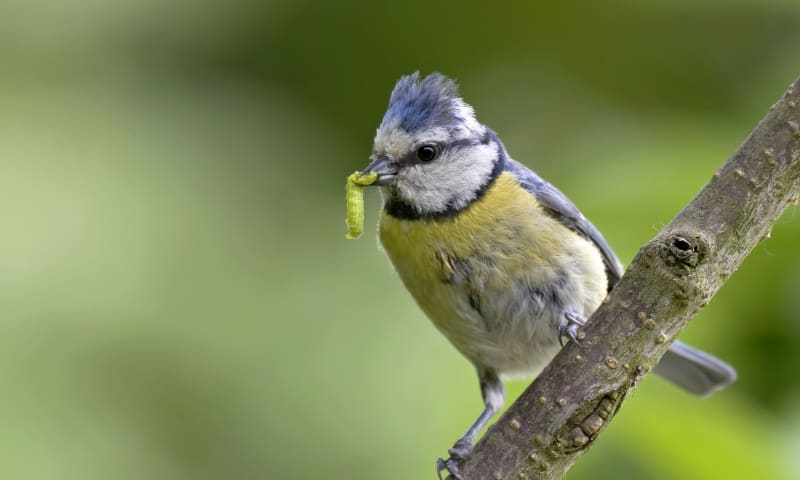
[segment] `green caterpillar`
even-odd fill
[[[348,229],[346,236],[347,239],[356,239],[360,237],[363,232],[364,214],[364,209],[363,188],[376,182],[378,178],[377,172],[370,172],[364,175],[357,171],[347,177],[346,190],[346,202],[347,214],[346,221]]]

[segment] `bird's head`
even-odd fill
[[[387,212],[398,217],[419,218],[442,216],[463,209],[476,199],[496,175],[505,153],[502,145],[492,131],[477,121],[472,108],[459,97],[456,82],[436,72],[421,79],[418,72],[400,78],[391,95],[388,108],[376,134],[370,164],[363,173],[376,172]]]

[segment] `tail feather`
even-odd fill
[[[735,381],[737,377],[736,371],[727,363],[709,354],[691,347],[679,341],[675,341],[654,369],[654,373],[684,389],[692,393],[704,396],[709,395]]]

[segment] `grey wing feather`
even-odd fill
[[[621,277],[624,271],[623,266],[600,232],[586,219],[569,199],[554,186],[520,163],[507,159],[506,170],[515,176],[523,187],[534,195],[543,207],[552,215],[568,227],[590,240],[597,246],[603,257],[608,276],[609,292]],[[654,369],[655,373],[689,392],[700,395],[708,395],[734,381],[737,376],[735,370],[725,362],[711,355],[693,348],[681,342],[675,341]]]
[[[554,186],[523,165],[508,158],[506,165],[506,170],[514,175],[525,189],[532,193],[540,203],[549,213],[571,229],[593,242],[602,254],[608,277],[609,292],[623,275],[624,269],[620,261],[597,228],[587,220],[572,202]]]

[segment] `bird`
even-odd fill
[[[621,262],[599,231],[561,191],[521,163],[512,159],[496,132],[478,121],[473,108],[460,97],[456,81],[438,72],[423,77],[417,72],[400,77],[392,90],[387,109],[376,132],[369,164],[362,174],[378,175],[373,184],[379,188],[382,205],[378,223],[379,243],[402,282],[427,318],[475,368],[485,408],[448,451],[450,457],[436,461],[437,476],[446,471],[456,479],[463,479],[457,465],[471,454],[477,435],[506,402],[503,379],[522,376],[535,377],[569,340],[580,344],[578,332],[625,272]],[[707,395],[735,381],[737,373],[728,363],[676,340],[653,371],[693,394]]]

